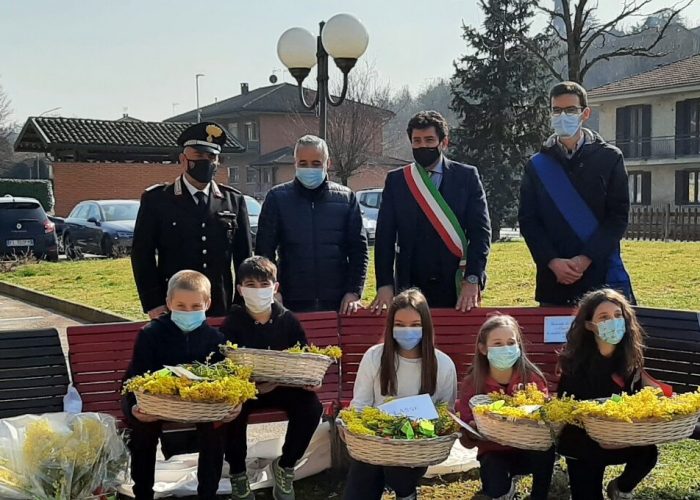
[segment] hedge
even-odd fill
[[[46,212],[50,212],[54,209],[55,201],[52,183],[48,180],[3,179],[0,179],[0,197],[9,194],[16,197],[28,197],[37,199],[42,205]]]

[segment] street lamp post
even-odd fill
[[[205,76],[204,74],[197,74],[195,75],[196,85],[196,95],[197,117],[197,123],[201,122],[201,113],[199,95],[199,78]]]
[[[366,29],[358,19],[348,14],[337,14],[326,22],[320,22],[319,36],[315,37],[306,29],[297,27],[289,29],[282,34],[277,45],[278,56],[298,83],[300,101],[306,109],[315,109],[318,105],[319,121],[319,137],[325,139],[327,132],[327,105],[338,106],[344,101],[347,92],[348,74],[366,50],[369,39]],[[339,97],[335,99],[331,96],[328,88],[329,76],[328,58],[329,54],[343,74],[343,86]],[[307,103],[304,93],[303,82],[315,65],[317,65],[317,93],[312,103]]]

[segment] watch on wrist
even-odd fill
[[[467,275],[465,279],[467,283],[474,285],[476,285],[480,284],[480,280],[478,276],[476,275]]]

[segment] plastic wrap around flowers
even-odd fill
[[[120,483],[128,461],[126,448],[117,431],[115,419],[107,414],[85,413],[76,415],[64,413],[29,415],[0,420],[0,498],[20,499],[67,500],[86,498],[113,490]]]

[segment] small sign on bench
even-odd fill
[[[576,316],[546,316],[544,319],[544,343],[566,343],[566,336]]]

